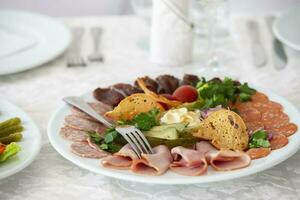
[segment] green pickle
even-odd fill
[[[22,135],[21,133],[15,133],[11,134],[9,136],[3,137],[0,138],[0,143],[6,144],[10,144],[12,142],[17,142],[21,140],[23,136]]]
[[[19,133],[17,132],[22,132],[24,130],[23,126],[19,125],[15,125],[2,129],[0,129],[0,138],[2,137],[6,137],[10,135],[10,134]]]
[[[8,127],[19,125],[21,124],[21,119],[17,117],[13,118],[7,120],[0,123],[0,130],[4,129]]]
[[[169,148],[172,148],[178,146],[188,147],[194,145],[197,141],[198,143],[199,139],[194,137],[184,138],[180,138],[172,140],[158,138],[152,137],[146,137],[148,140],[151,146],[154,147],[160,145],[165,145]]]

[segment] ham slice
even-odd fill
[[[207,141],[199,141],[201,142],[196,143],[196,150],[201,153],[204,154],[205,158],[208,163],[210,163],[210,158],[211,160],[210,154],[214,153],[218,151],[212,144]]]
[[[246,167],[251,163],[251,159],[249,155],[246,153],[241,151],[221,150],[216,152],[214,151],[208,152],[207,156],[208,156],[210,164],[215,170],[220,171],[229,171]]]
[[[173,159],[171,154],[169,150],[166,146],[162,145],[160,145],[153,148],[154,154],[142,154],[142,159],[136,160],[134,160],[132,165],[131,167],[132,171],[139,174],[150,175],[160,175],[166,172],[168,169]]]
[[[205,141],[201,141],[196,144],[196,150],[200,152],[205,154],[205,157],[207,161],[215,170],[220,171],[228,171],[242,168],[246,167],[250,164],[251,160],[250,156],[246,153],[241,151],[221,150],[216,150],[216,148],[212,146],[209,142]]]
[[[112,155],[105,158],[101,160],[102,166],[103,166],[107,168],[120,169],[130,169],[134,160],[138,160],[138,158],[137,156],[132,149],[129,144],[127,144],[118,152]]]
[[[101,158],[105,157],[110,154],[109,153],[102,150],[96,150],[96,149],[91,147],[88,143],[88,142],[84,141],[86,142],[76,142],[72,143],[70,147],[72,152],[77,155],[82,157],[89,158]]]
[[[199,151],[192,149],[185,148],[181,146],[172,149],[171,152],[174,159],[174,160],[170,165],[170,169],[174,172],[182,175],[193,176],[202,175],[206,173],[208,164],[205,158],[205,154]]]

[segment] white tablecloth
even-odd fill
[[[197,62],[185,67],[160,67],[148,62],[148,51],[140,48],[138,44],[143,38],[147,38],[148,27],[142,20],[129,16],[122,17],[99,17],[63,19],[69,26],[79,25],[88,28],[94,25],[101,25],[105,30],[101,47],[105,57],[105,62],[100,64],[90,64],[85,68],[66,68],[65,63],[65,57],[63,56],[52,62],[33,70],[17,74],[0,77],[0,94],[26,111],[35,121],[40,129],[43,139],[42,149],[36,160],[24,170],[10,177],[0,181],[0,199],[11,200],[44,200],[103,199],[107,200],[118,199],[130,200],[149,199],[177,200],[182,199],[221,199],[225,200],[244,199],[300,199],[300,152],[284,162],[273,168],[257,174],[242,178],[224,182],[202,185],[168,186],[148,185],[117,180],[92,173],[76,166],[63,158],[53,149],[48,140],[46,129],[49,118],[61,102],[62,97],[69,95],[78,95],[92,90],[98,86],[104,86],[117,82],[132,80],[138,76],[147,74],[153,76],[164,73],[179,75],[187,72],[196,74],[202,66]],[[258,86],[268,88],[285,97],[296,105],[300,106],[300,83],[298,76],[300,69],[300,61],[295,54],[290,56],[291,60],[289,66],[281,71],[274,70],[271,63],[266,67],[259,69],[254,68],[249,61],[248,38],[245,30],[244,19],[238,19],[235,24],[232,38],[221,45],[231,57],[223,64],[228,68],[227,72],[232,74],[244,81],[248,81]],[[87,31],[84,37],[83,54],[87,55],[92,48],[90,35]],[[269,45],[270,37],[265,29],[264,34],[266,45]],[[198,47],[202,47],[202,43],[198,42]],[[257,18],[261,23],[263,19]]]

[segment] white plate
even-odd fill
[[[54,114],[50,120],[48,126],[48,137],[53,147],[64,157],[68,160],[81,167],[96,173],[106,175],[114,178],[146,183],[163,184],[181,184],[204,183],[221,181],[241,177],[259,172],[274,166],[290,157],[297,151],[300,146],[300,131],[298,131],[293,135],[289,137],[289,144],[282,148],[274,151],[267,157],[252,161],[251,165],[249,167],[233,171],[225,172],[219,172],[209,169],[206,175],[194,177],[178,175],[169,171],[165,174],[161,176],[144,176],[135,174],[128,170],[116,170],[104,168],[100,166],[100,160],[83,158],[75,155],[71,153],[69,147],[71,143],[62,138],[59,134],[59,130],[63,125],[64,117],[70,113],[70,107],[64,103]],[[280,103],[284,106],[284,110],[289,116],[291,121],[295,123],[300,128],[300,115],[296,108],[293,105],[283,98],[271,92],[264,90],[260,90],[268,95],[270,99]],[[84,95],[87,101],[91,100],[91,97]]]
[[[16,11],[2,10],[0,13],[0,25],[3,30],[8,29],[12,34],[27,37],[31,42],[31,46],[27,48],[21,49],[17,52],[11,54],[0,58],[0,75],[9,74],[18,72],[26,70],[39,66],[52,60],[64,52],[69,45],[71,40],[71,36],[69,30],[60,22],[54,19],[44,15],[31,13],[30,12]]]
[[[0,179],[1,179],[14,174],[20,171],[26,167],[34,160],[38,153],[40,149],[41,145],[41,137],[38,128],[27,114],[19,108],[11,103],[0,97],[0,121],[3,121],[13,117],[20,117],[22,121],[24,128],[23,136],[22,140],[18,143],[22,148],[20,152],[14,157],[1,164],[0,165]]]
[[[288,46],[296,50],[300,51],[300,36],[299,38],[300,32],[300,6],[293,8],[284,13],[274,21],[273,30],[274,33],[277,38],[282,42]]]

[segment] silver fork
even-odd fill
[[[70,52],[67,59],[67,67],[84,67],[86,66],[86,62],[85,62],[83,57],[80,54],[80,49],[83,33],[84,35],[84,28],[82,27],[73,27],[72,30],[73,39],[72,40],[72,44],[70,48]]]
[[[130,145],[135,153],[140,159],[142,153],[148,154],[152,154],[154,152],[153,151],[148,141],[140,130],[133,126],[129,125],[123,125],[119,126],[116,126],[115,128],[117,132],[121,134],[124,138]],[[102,116],[100,115],[90,106],[80,97],[73,96],[62,98],[65,102],[78,108],[89,115],[93,117],[108,127],[114,127],[114,125],[108,121]]]
[[[92,27],[90,31],[91,31],[91,33],[94,45],[94,49],[93,53],[91,53],[88,57],[89,61],[94,62],[103,62],[104,58],[102,54],[99,49],[101,38],[103,30],[101,27]]]

